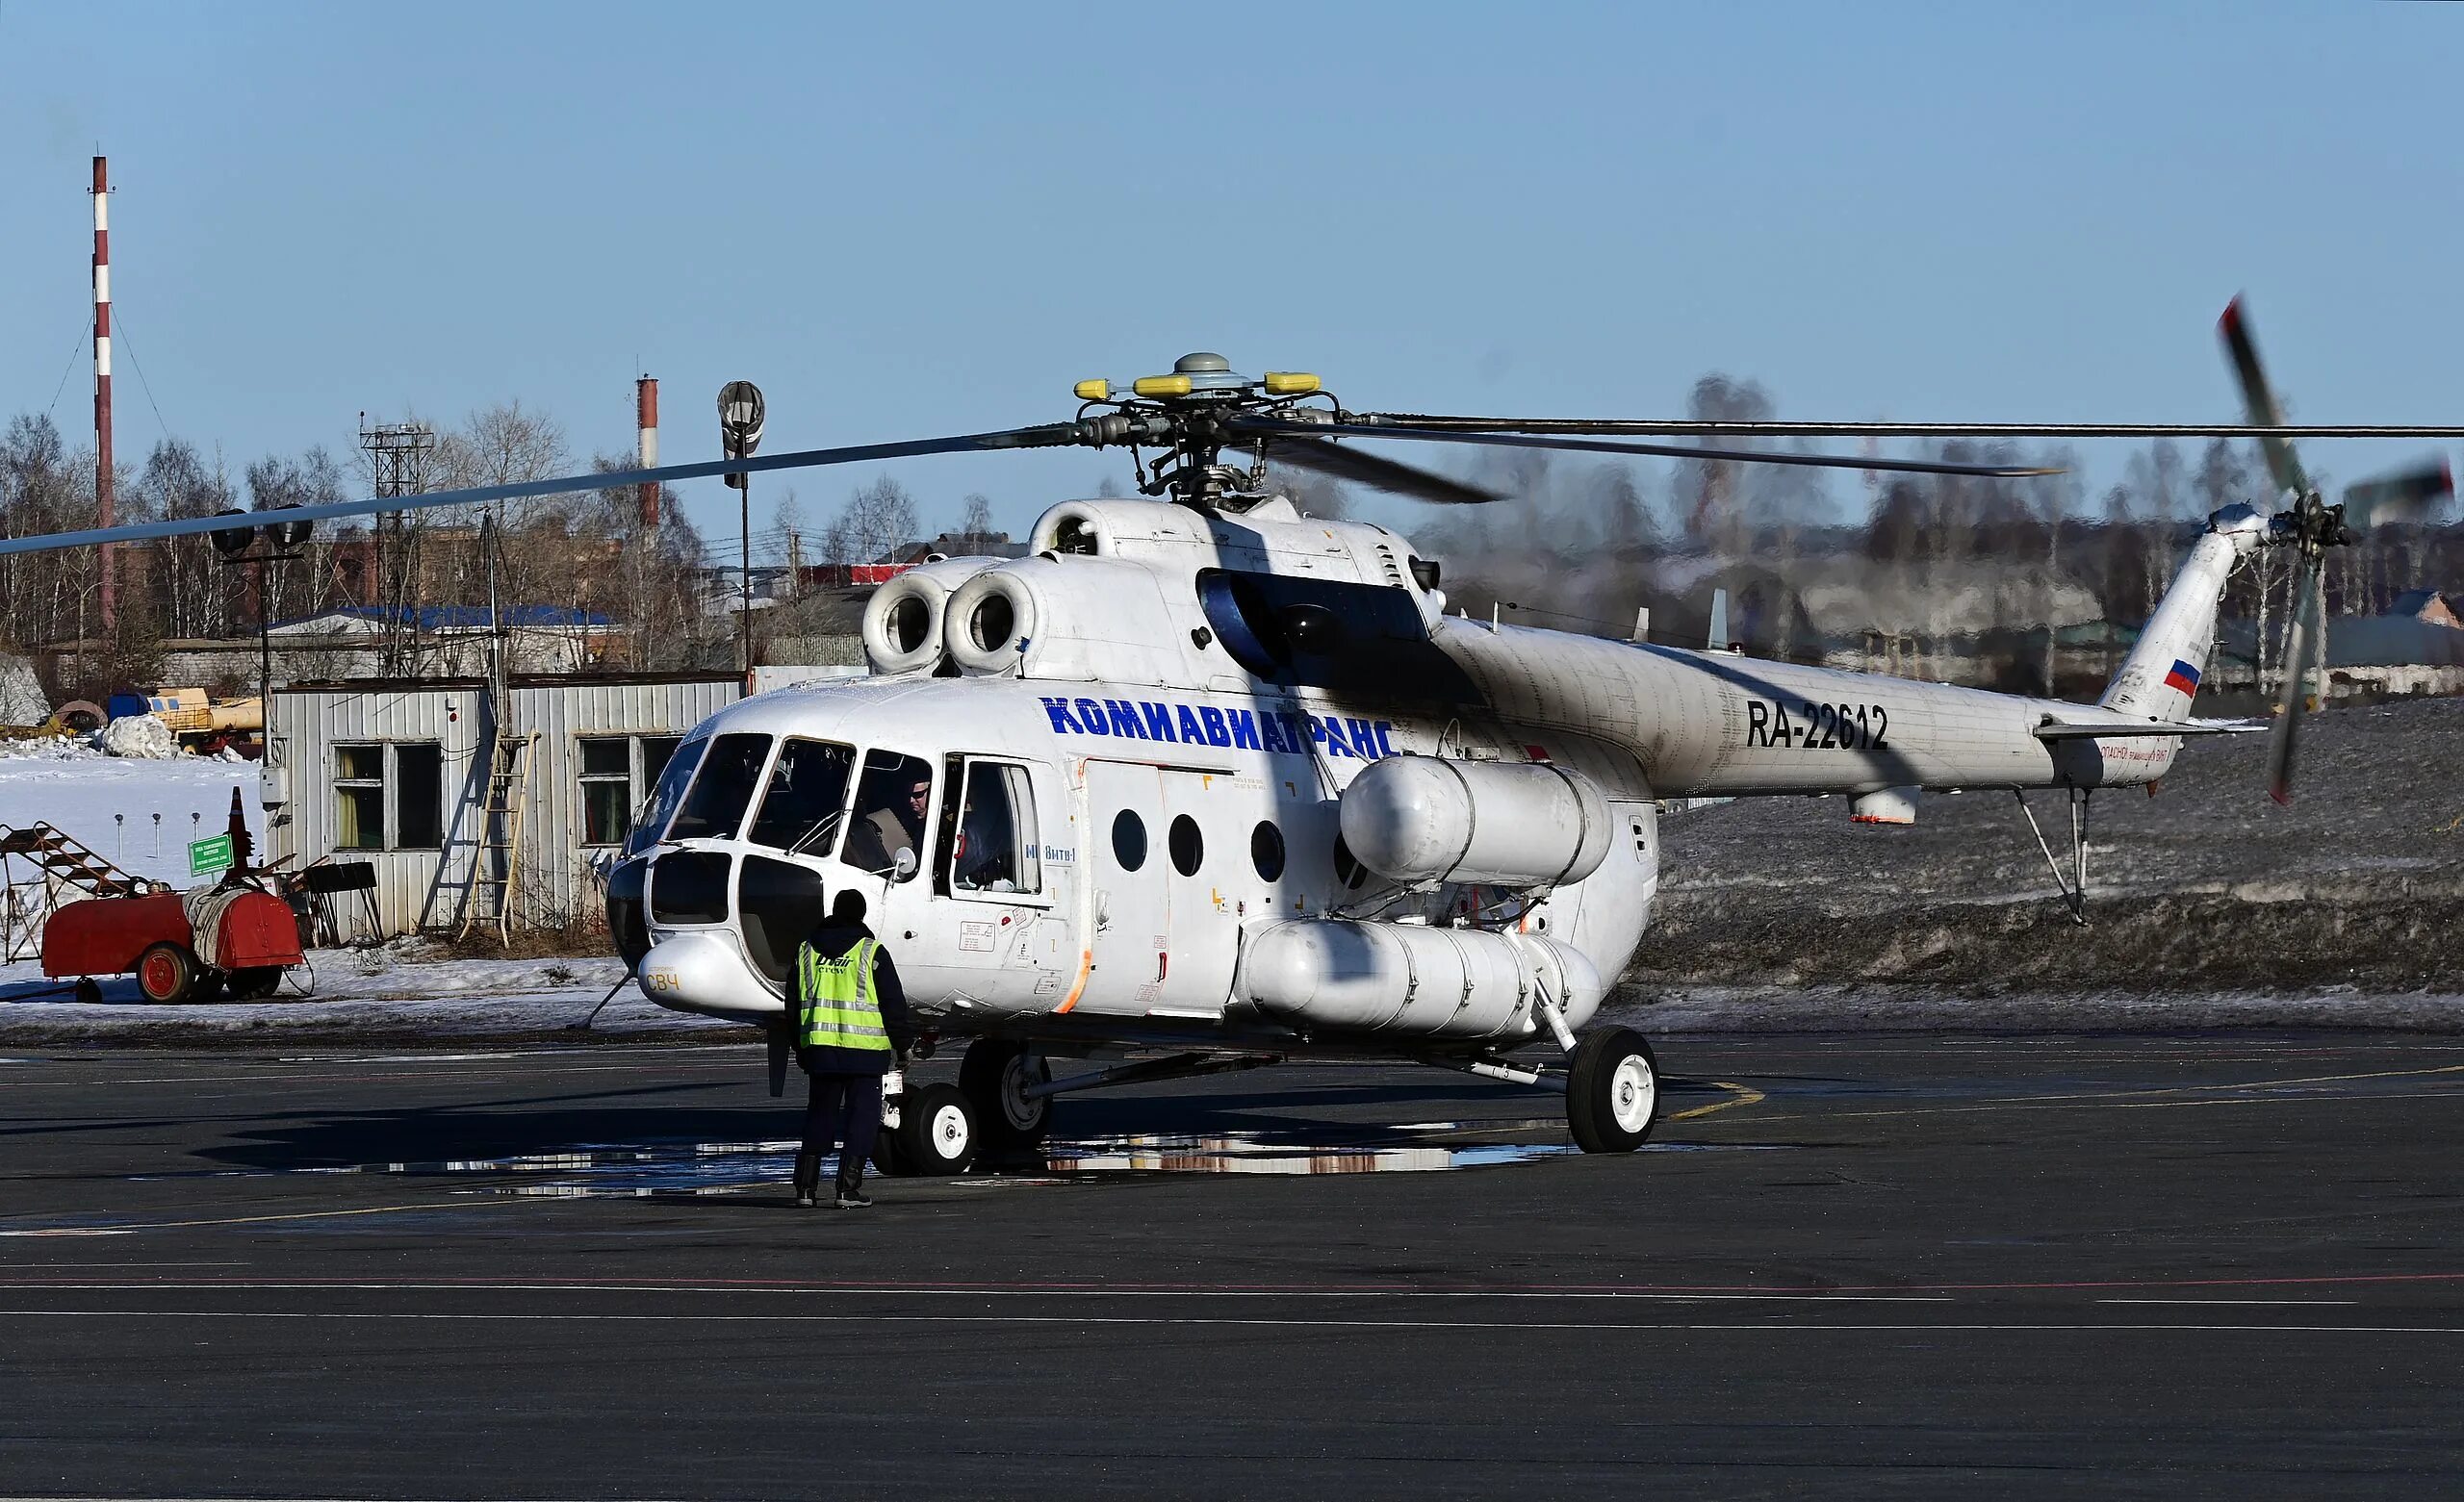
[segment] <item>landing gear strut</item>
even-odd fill
[[[2015,796],[2048,863],[2073,922],[2081,927],[2089,926],[2085,913],[2085,896],[2088,877],[2087,860],[2087,815],[2091,789],[2075,787],[2069,789],[2070,841],[2073,869],[2066,874],[2054,853],[2021,789],[2014,789]]]
[[[1632,1152],[1646,1141],[1656,1120],[1658,1098],[1656,1061],[1645,1037],[1630,1028],[1604,1029],[1578,1039],[1553,1001],[1544,993],[1538,999],[1539,1014],[1569,1057],[1563,1074],[1538,1064],[1525,1064],[1493,1057],[1429,1057],[1424,1061],[1481,1077],[1564,1092],[1571,1135],[1584,1153]]]

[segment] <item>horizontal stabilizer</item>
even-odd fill
[[[2183,736],[2257,733],[2270,728],[2264,722],[2210,720],[2193,720],[2182,722],[2118,721],[2095,723],[2047,721],[2037,727],[2033,733],[2041,741],[2086,739],[2176,737]]]

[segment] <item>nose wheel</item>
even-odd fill
[[[877,1170],[888,1177],[935,1177],[963,1174],[973,1164],[982,1140],[976,1111],[959,1088],[946,1084],[908,1085],[900,1101],[898,1125],[883,1129],[871,1158]]]
[[[1631,1029],[1611,1028],[1582,1037],[1573,1052],[1567,1078],[1567,1115],[1575,1141],[1586,1153],[1631,1152],[1643,1144],[1655,1124],[1658,1101],[1656,1060],[1645,1038]]]

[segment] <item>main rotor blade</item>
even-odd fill
[[[1324,433],[1332,436],[1624,454],[1853,470],[2001,477],[2041,476],[2063,472],[2060,469],[2027,466],[1999,466],[1829,455],[1797,454],[1625,442],[1598,439],[1477,432],[1450,429],[1434,431],[1384,423],[1347,421],[1331,425],[1287,423],[1269,419],[1234,419],[1230,424],[1236,431],[1268,435]]]
[[[2220,317],[2219,326],[2241,387],[2252,426],[2263,428],[2282,427],[2281,414],[2259,361],[2251,336],[2243,316],[2241,299],[2237,294]],[[2308,481],[2289,442],[2281,436],[2264,436],[2258,440],[2272,474],[2281,493],[2299,496],[2308,495]]]
[[[1079,423],[1067,422],[969,435],[896,443],[814,449],[779,454],[575,475],[412,496],[370,498],[281,509],[281,521],[309,522],[610,489],[720,475],[866,462],[952,452],[1065,446],[1091,442]],[[221,515],[0,539],[0,555],[49,550],[105,543],[198,534],[256,523],[262,514],[248,513],[245,520]]]
[[[2032,423],[1578,419],[1527,419],[1396,413],[1353,413],[1359,423],[1406,425],[1426,430],[1686,437],[1771,438],[1778,437],[2027,438],[2066,439],[2265,438],[2464,440],[2464,427],[2423,425],[2220,424],[2041,422]]]
[[[2284,662],[2287,672],[2270,748],[2270,793],[2280,805],[2290,804],[2298,725],[2307,707],[2307,682],[2311,675],[2314,639],[2321,634],[2323,598],[2322,560],[2315,555],[2305,561],[2302,573],[2296,580],[2294,616],[2287,632]]]
[[[1268,460],[1426,501],[1442,504],[1478,504],[1505,499],[1504,495],[1370,453],[1345,448],[1320,437],[1276,437],[1267,445]]]
[[[2348,523],[2356,530],[2365,530],[2377,522],[2414,520],[2426,515],[2444,499],[2454,496],[2453,475],[2446,458],[2440,457],[2400,472],[2358,482],[2345,490],[2343,503]]]

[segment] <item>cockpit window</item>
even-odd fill
[[[774,765],[749,836],[752,842],[799,853],[827,855],[837,840],[855,760],[854,749],[841,744],[787,737]]]
[[[934,777],[931,763],[921,758],[878,749],[866,754],[841,861],[861,870],[899,880],[911,879],[925,858],[924,837]]]
[[[958,891],[1033,894],[1041,890],[1034,806],[1026,769],[1015,765],[980,761],[969,764],[965,776],[963,804],[952,847],[950,881]]]
[[[773,738],[765,734],[740,732],[715,736],[668,835],[669,839],[732,838],[737,833],[757,787]]]
[[[709,742],[706,736],[687,741],[672,750],[651,796],[624,847],[627,857],[647,850],[657,841],[676,811]]]

